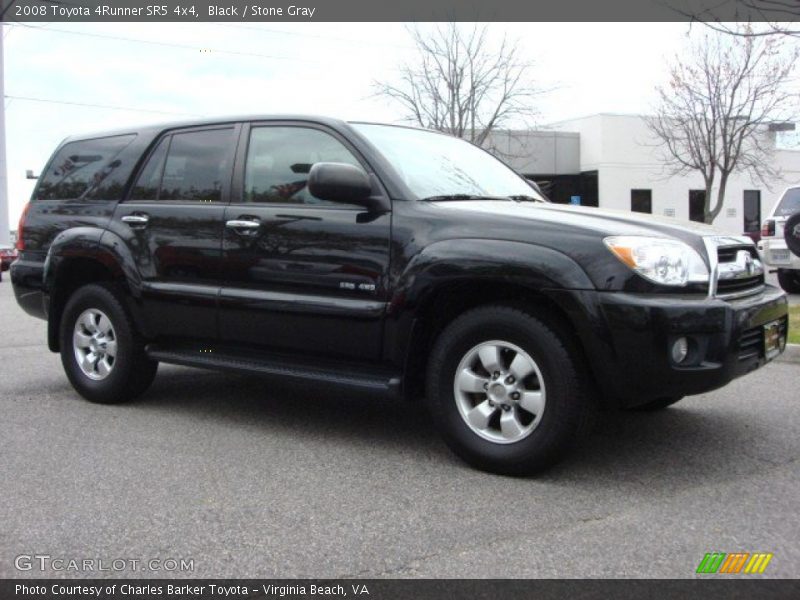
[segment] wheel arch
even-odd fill
[[[139,278],[130,270],[133,263],[131,256],[126,257],[126,246],[112,234],[103,230],[88,227],[72,229],[61,233],[53,242],[48,251],[44,266],[43,281],[43,288],[47,298],[48,332],[48,348],[55,353],[60,350],[59,334],[63,312],[70,297],[76,290],[85,285],[105,282],[117,284],[125,290],[129,298],[140,294]],[[138,326],[140,321],[134,305],[130,303],[130,309]]]
[[[560,303],[558,295],[567,290],[594,290],[593,284],[581,267],[570,258],[555,250],[527,243],[472,239],[441,242],[431,245],[412,262],[402,278],[388,315],[396,324],[397,337],[387,336],[387,344],[397,343],[396,351],[402,353],[393,359],[403,366],[405,395],[410,398],[418,397],[423,393],[429,355],[436,339],[448,324],[469,310],[492,304],[502,304],[520,307],[540,315],[562,333],[584,362],[590,364],[574,314]],[[403,307],[396,306],[399,297]]]

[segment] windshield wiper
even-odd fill
[[[452,201],[475,200],[508,200],[512,198],[508,196],[493,196],[485,195],[463,194],[451,194],[447,195],[439,195],[423,198],[422,201]]]
[[[467,200],[484,199],[481,197],[476,195],[468,194],[449,194],[447,195],[437,195],[426,197],[421,200],[426,201],[452,201]]]
[[[507,201],[512,200],[518,202],[542,202],[544,201],[533,196],[525,195],[497,196],[469,194],[461,193],[463,194],[454,194],[430,196],[422,199],[422,201],[453,201],[476,200],[500,200]]]

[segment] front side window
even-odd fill
[[[134,134],[91,139],[67,143],[57,153],[40,179],[35,198],[42,200],[56,200],[90,198],[116,199],[121,195],[125,177],[129,176],[131,166],[123,166],[117,156],[136,138]],[[117,175],[124,170],[127,174]]]
[[[158,199],[163,200],[207,202],[221,202],[223,183],[230,175],[231,146],[233,142],[233,128],[176,133],[172,135],[165,160]]]
[[[392,126],[356,123],[352,126],[367,138],[387,159],[403,179],[408,188],[420,199],[442,196],[464,195],[513,197],[525,196],[544,201],[540,194],[518,174],[487,152],[461,139],[431,131]]]
[[[244,201],[251,202],[326,205],[335,204],[315,197],[307,189],[308,174],[313,164],[320,162],[333,162],[361,166],[353,154],[340,142],[328,133],[315,129],[300,127],[266,126],[253,128],[250,133],[245,170]]]

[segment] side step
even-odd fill
[[[185,366],[287,378],[297,381],[313,381],[343,387],[360,389],[366,391],[394,396],[400,394],[401,377],[398,372],[379,366],[320,360],[316,361],[302,359],[292,356],[254,352],[245,353],[240,350],[213,347],[167,346],[156,344],[148,344],[145,349],[148,357],[161,362]]]

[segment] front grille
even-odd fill
[[[763,349],[763,327],[756,327],[744,331],[739,337],[738,346],[738,360],[743,361],[752,358],[761,356]]]
[[[718,277],[716,289],[716,295],[723,297],[738,297],[758,293],[763,287],[765,282],[762,264],[756,249],[752,244],[734,244],[728,245],[721,245],[716,248],[718,263]]]
[[[742,361],[750,359],[764,356],[764,326],[758,326],[746,330],[740,334],[738,341],[738,360]],[[785,339],[788,333],[788,319],[784,317],[781,319],[779,327],[779,335]]]
[[[721,263],[726,263],[735,262],[738,252],[742,250],[748,251],[752,258],[757,259],[759,258],[756,250],[751,244],[750,246],[744,245],[738,246],[726,246],[717,248],[718,262]]]
[[[753,277],[738,279],[719,280],[717,286],[717,295],[740,294],[746,294],[748,291],[754,293],[760,290],[764,283],[764,275],[759,275]]]

